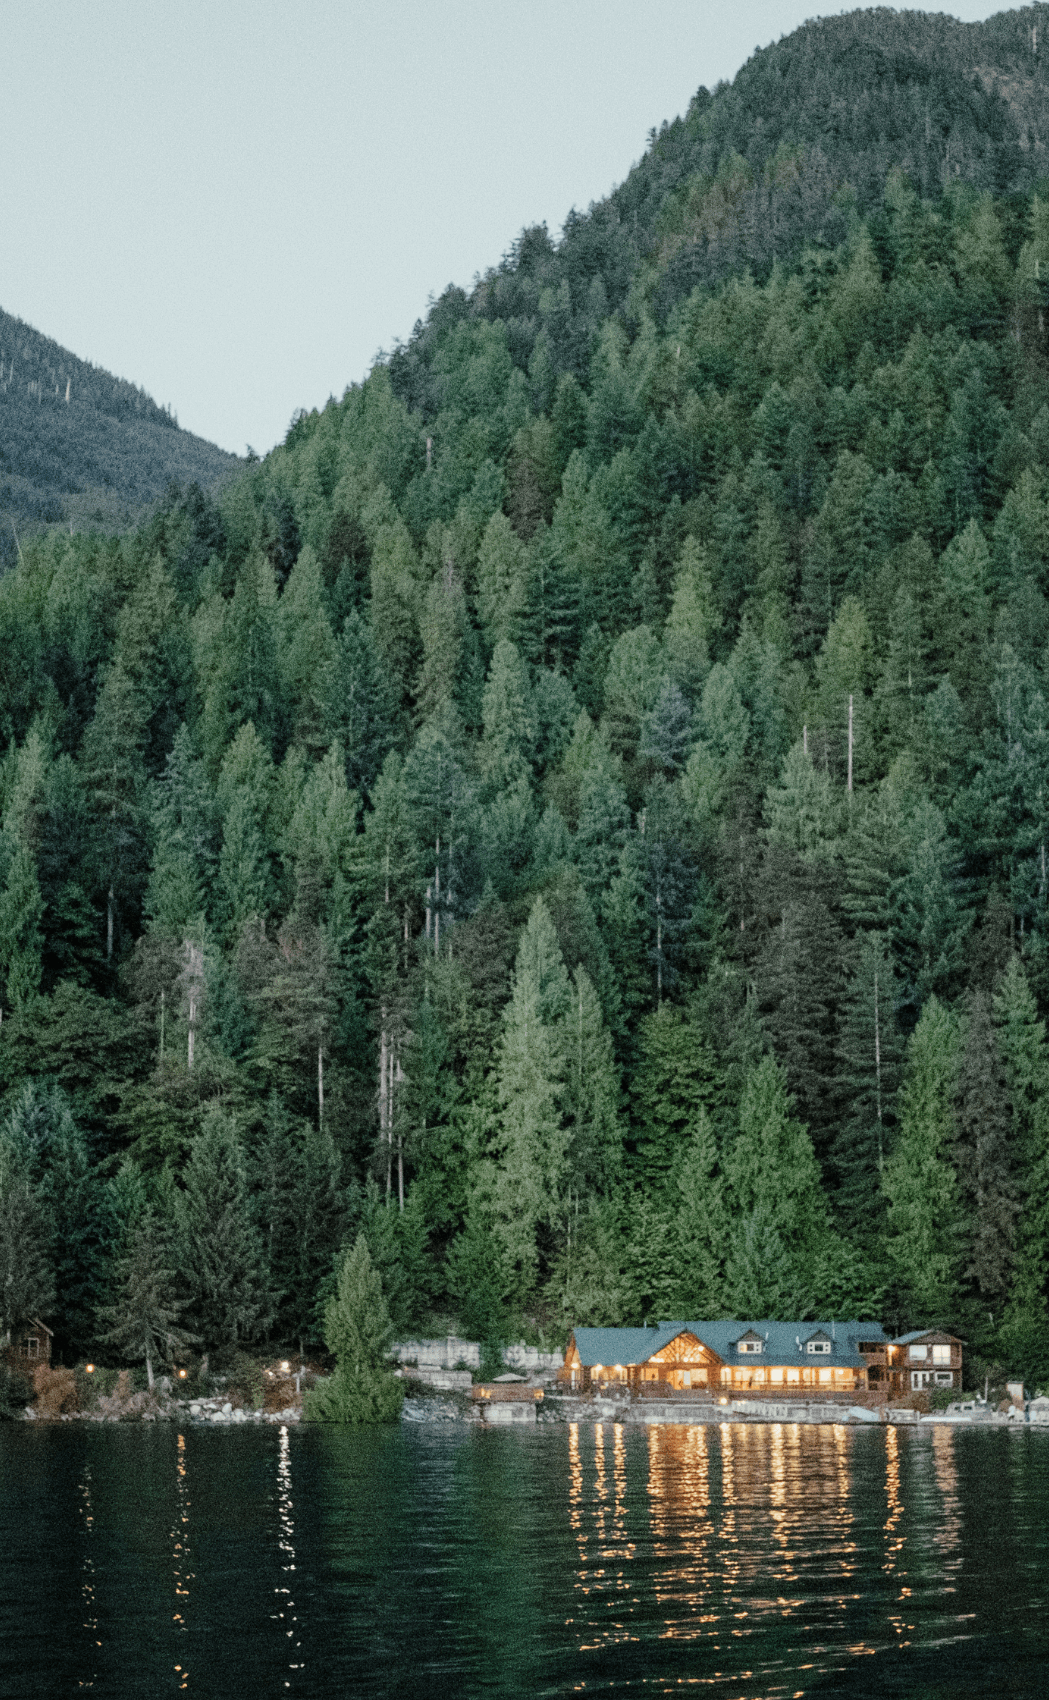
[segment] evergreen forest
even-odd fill
[[[0,310],[0,570],[16,563],[22,542],[51,524],[114,531],[131,525],[172,481],[213,489],[238,468],[237,458],[181,428],[170,410],[159,407],[144,391],[81,360],[19,320]]]
[[[118,536],[59,528],[28,542],[0,582],[0,1325],[47,1318],[59,1353],[120,1354],[128,1314],[153,1306],[158,1337],[230,1348],[321,1339],[341,1252],[363,1236],[397,1329],[561,1344],[570,1326],[705,1317],[874,1316],[893,1329],[943,1323],[964,1337],[974,1372],[1049,1379],[1049,170],[1037,133],[1049,98],[1035,7],[975,26],[879,9],[804,27],[659,131],[624,185],[552,237],[532,228],[469,291],[450,286],[360,385],[293,420],[283,443],[213,494],[173,486],[144,523]]]

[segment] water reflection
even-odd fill
[[[79,1687],[113,1695],[195,1691],[215,1700],[324,1689],[369,1700],[428,1695],[670,1694],[696,1685],[718,1700],[840,1695],[867,1700],[947,1691],[959,1676],[968,1693],[1041,1700],[1049,1658],[1049,1435],[996,1432],[758,1424],[721,1425],[441,1431],[228,1432],[84,1428],[0,1428],[0,1694],[43,1700]],[[43,1602],[48,1629],[26,1637],[26,1600]],[[324,1679],[314,1679],[315,1647],[322,1649]]]
[[[85,1542],[82,1566],[81,1598],[84,1615],[83,1626],[87,1632],[91,1675],[78,1679],[78,1687],[91,1689],[97,1679],[97,1649],[101,1647],[97,1612],[95,1566],[91,1546],[95,1530],[95,1518],[92,1497],[92,1480],[91,1465],[87,1464],[78,1486],[79,1497],[78,1515]]]
[[[176,1636],[180,1639],[189,1633],[185,1606],[189,1596],[192,1574],[190,1570],[189,1519],[190,1504],[188,1490],[185,1434],[179,1433],[177,1439],[176,1464],[176,1498],[175,1521],[171,1533],[175,1598],[177,1608],[173,1616]],[[187,1654],[182,1647],[180,1659],[174,1665],[178,1688],[183,1691],[189,1687],[188,1677]]]
[[[283,1626],[284,1636],[288,1643],[288,1670],[294,1672],[304,1668],[291,1583],[296,1567],[295,1558],[291,1463],[289,1431],[287,1426],[281,1426],[277,1471],[278,1491],[278,1546],[281,1558],[281,1581],[275,1589],[279,1610],[272,1615]],[[283,1686],[288,1689],[292,1682],[286,1678]]]
[[[596,1425],[581,1432],[579,1424],[571,1424],[569,1434],[568,1511],[578,1557],[574,1590],[588,1603],[576,1620],[581,1631],[580,1648],[591,1651],[636,1639],[628,1620],[634,1609],[630,1568],[636,1549],[629,1528],[629,1504],[626,1437],[623,1425]],[[592,1487],[587,1487],[586,1453],[592,1449],[593,1468]]]

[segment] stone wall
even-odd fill
[[[400,1363],[415,1363],[421,1368],[453,1370],[459,1365],[472,1369],[480,1369],[480,1343],[461,1339],[455,1336],[447,1336],[439,1339],[411,1340],[394,1343],[390,1348],[392,1356]],[[504,1348],[505,1367],[523,1374],[553,1373],[563,1367],[563,1353],[545,1353],[522,1342]]]

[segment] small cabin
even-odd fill
[[[10,1351],[12,1356],[21,1364],[34,1365],[38,1363],[50,1364],[53,1333],[41,1320],[35,1319],[12,1334]]]
[[[887,1349],[887,1363],[889,1390],[895,1395],[941,1388],[961,1390],[964,1341],[940,1329],[911,1331],[889,1342]]]

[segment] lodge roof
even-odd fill
[[[578,1328],[573,1331],[573,1338],[582,1365],[589,1368],[598,1365],[605,1367],[636,1365],[642,1364],[681,1334],[689,1330],[689,1325],[675,1323],[649,1327],[601,1328]]]
[[[725,1363],[755,1363],[755,1355],[738,1353],[737,1347],[740,1340],[757,1335],[762,1339],[761,1360],[768,1364],[793,1367],[811,1364],[813,1355],[806,1350],[808,1342],[819,1339],[830,1342],[831,1352],[821,1355],[831,1366],[860,1368],[867,1362],[859,1352],[859,1342],[885,1344],[887,1339],[881,1323],[855,1321],[789,1321],[720,1319],[715,1321],[696,1321],[661,1323],[660,1328],[686,1329],[702,1341]]]
[[[830,1342],[831,1352],[820,1355],[834,1367],[863,1367],[866,1361],[859,1352],[859,1342],[884,1344],[888,1340],[881,1323],[854,1321],[784,1322],[723,1319],[715,1321],[662,1321],[655,1327],[610,1328],[578,1328],[572,1334],[583,1367],[640,1366],[682,1334],[692,1334],[724,1363],[746,1362],[753,1365],[758,1354],[740,1354],[736,1348],[740,1339],[757,1338],[762,1342],[761,1360],[766,1363],[791,1367],[811,1364],[813,1355],[805,1350],[809,1341],[819,1339]]]

